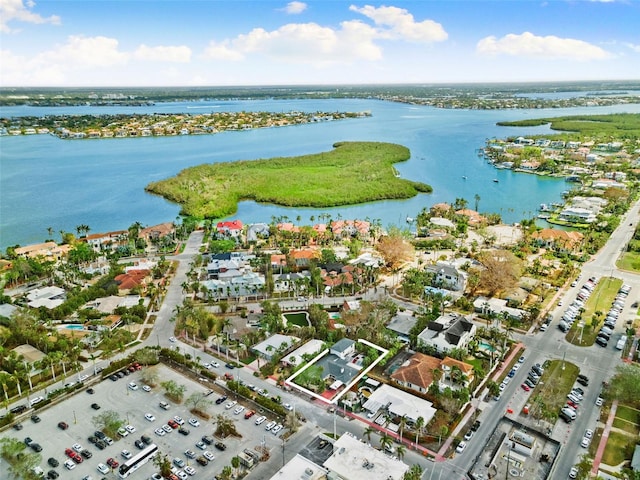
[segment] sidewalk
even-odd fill
[[[599,468],[608,439],[613,423],[617,409],[618,403],[616,399],[612,405],[608,418],[599,443],[593,463],[593,466],[591,472],[593,475],[597,475]]]

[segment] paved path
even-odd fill
[[[591,473],[597,476],[599,468],[604,452],[613,423],[617,409],[618,403],[616,399],[612,404],[611,409],[596,452]]]

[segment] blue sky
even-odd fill
[[[640,3],[636,0],[496,0],[388,1],[384,3],[331,0],[311,1],[171,0],[0,0],[0,86],[185,86],[483,82],[609,80],[638,80],[640,76]]]

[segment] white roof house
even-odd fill
[[[27,296],[28,306],[32,308],[36,308],[43,306],[49,309],[55,308],[63,303],[66,297],[66,293],[64,289],[56,286],[48,286],[43,288],[37,288],[29,292]]]
[[[418,417],[422,417],[427,425],[436,413],[437,409],[433,408],[432,403],[428,401],[387,384],[383,384],[370,395],[367,401],[362,407],[368,411],[375,412],[382,408],[386,407],[391,414],[400,417],[406,416],[406,418],[412,422],[416,421]]]
[[[284,364],[289,365],[294,365],[298,366],[304,364],[303,355],[314,355],[320,352],[325,342],[317,339],[312,339],[307,342],[285,357],[281,360]]]
[[[349,433],[345,433],[334,443],[332,455],[325,461],[323,466],[329,471],[327,478],[349,480],[369,480],[373,479],[396,480],[401,480],[409,468],[407,464],[376,449],[360,441]]]
[[[252,350],[269,361],[275,353],[281,349],[289,347],[299,341],[299,338],[291,336],[279,334],[274,334],[265,340],[253,346]]]

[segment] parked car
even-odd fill
[[[467,444],[463,441],[461,441],[456,448],[456,453],[461,454],[465,449]]]
[[[65,430],[69,428],[69,425],[65,422],[62,421],[58,423],[58,428],[62,429],[60,430]]]
[[[219,441],[217,442],[216,442],[214,446],[219,450],[223,451],[226,450],[227,447],[226,446],[223,442]]]

